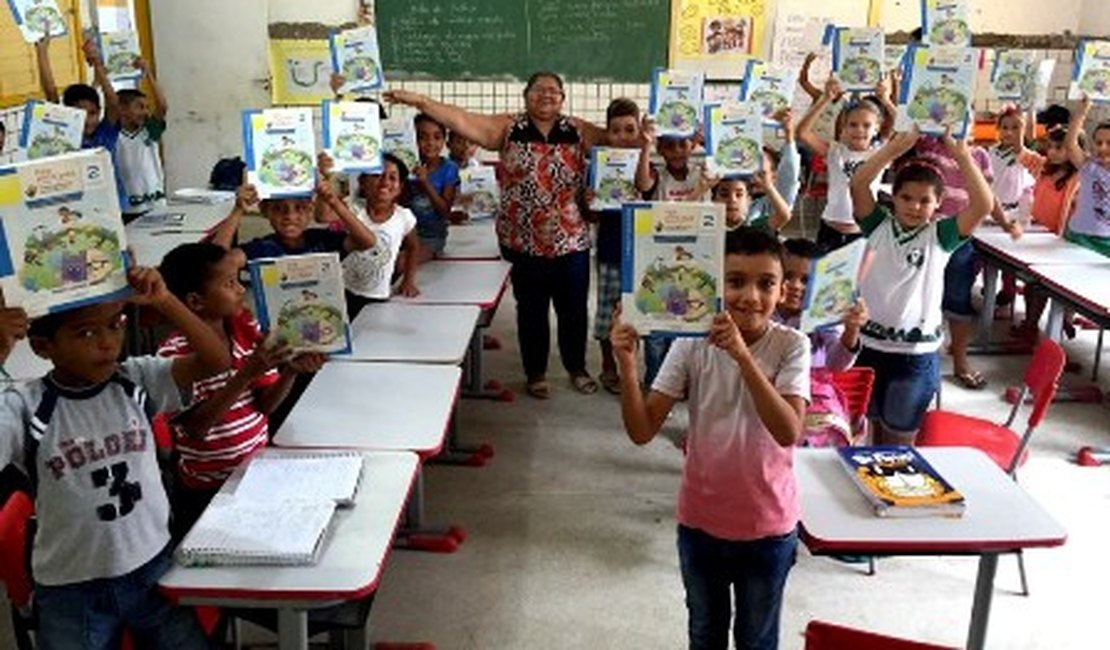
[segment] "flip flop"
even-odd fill
[[[537,399],[548,399],[550,396],[550,384],[545,380],[539,380],[528,382],[526,386],[526,392],[531,396]]]
[[[621,391],[621,388],[619,376],[615,373],[604,373],[599,375],[598,380],[604,389],[614,395],[619,395]]]
[[[987,380],[982,374],[977,371],[969,371],[962,373],[958,373],[954,375],[954,379],[964,387],[971,390],[977,390],[981,389],[987,384]]]
[[[583,394],[593,394],[597,392],[598,388],[598,384],[586,373],[574,375],[571,378],[572,386],[579,392]]]

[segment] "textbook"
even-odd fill
[[[622,204],[641,200],[642,196],[637,190],[635,180],[641,152],[637,149],[595,147],[591,149],[589,172],[589,186],[595,194],[589,206],[591,210],[599,211],[606,210],[619,210]]]
[[[19,146],[25,150],[28,160],[32,160],[77,151],[81,149],[86,113],[83,109],[35,100],[29,100],[24,108],[24,119],[19,139]]]
[[[833,48],[833,69],[839,79],[844,90],[850,92],[863,92],[872,93],[884,76],[886,59],[885,34],[881,28],[837,28]]]
[[[723,204],[683,202],[626,203],[622,209],[622,247],[621,292],[622,318],[643,335],[658,333],[681,335],[704,335],[710,328],[714,316],[719,310],[723,286],[725,211]]]
[[[912,446],[872,446],[868,447],[840,447],[837,451],[844,467],[873,508],[878,517],[920,517],[935,516],[958,517],[963,515],[966,505],[963,495],[943,478]]]
[[[964,138],[969,127],[978,55],[973,48],[913,46],[907,53],[899,105],[900,130],[907,126],[906,122],[916,123],[923,134],[942,135],[947,127],[951,127],[951,136],[958,140]]]
[[[1072,81],[1069,88],[1069,99],[1078,100],[1085,94],[1094,103],[1110,103],[1110,40],[1101,40],[1083,39],[1079,43],[1076,50]]]
[[[972,34],[968,20],[970,12],[970,0],[921,0],[922,18],[922,42],[929,45],[965,47],[970,47]]]
[[[739,178],[752,176],[761,170],[763,161],[763,113],[759,106],[749,103],[726,102],[705,107],[705,143],[706,155],[717,175],[722,178]]]
[[[308,198],[312,196],[316,181],[315,142],[312,110],[308,108],[278,108],[280,109],[246,110],[242,114],[243,132],[248,179],[256,188],[261,199],[276,198]]]
[[[338,91],[342,93],[361,92],[383,88],[384,82],[376,27],[371,25],[332,33],[329,38],[329,44],[333,71],[345,77],[345,83]]]
[[[138,39],[136,32],[128,30],[99,34],[100,51],[109,79],[115,82],[127,81],[138,82],[142,75],[141,70],[135,67],[135,61],[142,56]]]
[[[847,311],[852,307],[856,300],[860,269],[867,246],[866,238],[858,240],[811,261],[809,279],[805,294],[805,301],[801,316],[800,330],[807,333],[821,328],[839,324]]]
[[[904,68],[904,63],[907,51],[909,49],[907,45],[890,45],[888,44],[884,46],[884,70],[889,71],[897,69],[900,70]]]
[[[990,77],[991,89],[994,96],[998,99],[1004,101],[1021,101],[1025,96],[1030,74],[1035,74],[1037,57],[1033,51],[1025,50],[998,50],[996,54]]]
[[[460,186],[455,205],[458,209],[466,213],[472,220],[494,218],[500,204],[500,193],[496,175],[496,170],[492,165],[482,165],[464,168],[459,170]]]
[[[234,492],[235,498],[256,501],[331,500],[341,507],[352,506],[363,474],[364,457],[362,453],[355,451],[306,451],[285,454],[257,455],[250,459],[243,475]]]
[[[123,299],[130,294],[125,265],[127,245],[111,158],[105,149],[90,149],[58,156],[23,162],[0,168],[0,283],[7,306],[24,308],[30,317],[34,317],[109,300]]]
[[[259,323],[264,331],[276,334],[277,338],[291,346],[295,352],[350,353],[350,327],[347,312],[340,260],[337,253],[317,253],[253,260],[248,265]]]
[[[25,41],[32,44],[38,42],[49,32],[50,36],[54,39],[67,33],[67,23],[55,0],[7,0],[15,23],[18,27]]]
[[[744,78],[741,85],[740,99],[745,102],[749,102],[759,107],[764,124],[778,127],[778,122],[773,118],[776,113],[791,106],[798,77],[798,70],[790,66],[782,66],[755,60],[749,60],[746,67]]]
[[[414,122],[415,112],[399,107],[392,107],[389,117],[381,121],[382,135],[382,147],[384,151],[395,156],[404,162],[411,174],[420,161]]]
[[[382,169],[382,130],[378,104],[368,102],[336,102],[325,99],[322,108],[323,149],[334,160],[334,170],[343,173],[380,173]]]
[[[704,73],[656,68],[653,73],[649,101],[649,116],[654,121],[657,137],[691,138],[696,134],[703,107]]]

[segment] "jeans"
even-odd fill
[[[939,388],[940,380],[940,366],[939,353],[913,354],[888,353],[864,347],[857,358],[856,367],[872,367],[876,374],[869,409],[869,416],[880,419],[886,429],[901,432],[914,432],[919,429],[925,413]]]
[[[644,386],[650,389],[667,355],[674,340],[673,336],[653,334],[648,336],[643,339],[644,356],[645,364]]]
[[[557,341],[564,368],[572,375],[584,373],[588,325],[589,251],[579,251],[552,258],[540,257],[503,248],[503,257],[513,265],[510,274],[514,296],[517,303],[517,330],[524,370],[529,381],[538,380],[546,375],[550,347],[549,313],[553,304],[557,319]]]
[[[969,241],[956,249],[951,255],[945,269],[944,280],[944,292],[942,304],[942,309],[947,317],[951,320],[970,320],[975,317],[976,311],[972,303],[972,289],[978,274],[977,259],[974,248]]]
[[[778,646],[782,599],[787,576],[794,563],[797,538],[797,530],[784,535],[748,541],[731,541],[719,539],[699,530],[678,525],[678,547],[689,618],[688,629],[690,650],[728,650],[730,620],[737,650],[775,650]],[[734,597],[736,616],[732,618],[732,601]]]
[[[197,649],[207,648],[208,644],[191,608],[182,608],[173,604],[157,590],[157,581],[172,565],[171,544],[144,565],[128,574],[113,578],[96,579],[79,583],[55,586],[35,585],[35,605],[39,615],[38,644],[44,650],[114,650],[118,648],[124,626],[130,631],[136,648]]]

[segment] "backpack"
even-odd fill
[[[239,157],[232,158],[223,158],[214,165],[211,172],[209,182],[210,189],[224,191],[235,191],[243,184],[243,174],[247,164]]]
[[[806,412],[803,434],[799,445],[807,447],[837,447],[850,446],[853,441],[853,425],[846,397],[833,380],[831,371],[824,368],[816,368],[811,371],[811,401]]]

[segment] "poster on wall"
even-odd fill
[[[669,62],[671,68],[703,70],[710,79],[740,79],[743,75],[745,62],[750,58],[763,58],[765,54],[766,2],[762,0],[672,0],[672,7]]]
[[[330,87],[330,77],[332,65],[329,43],[327,39],[311,40],[271,39],[269,49],[271,84],[271,101],[275,105],[319,106],[324,99],[332,99],[334,95]]]

